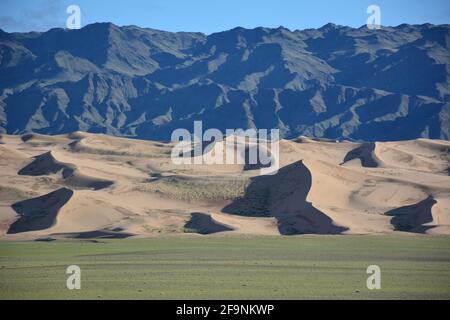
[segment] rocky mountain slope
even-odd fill
[[[0,132],[14,134],[32,131],[47,134],[59,134],[78,130],[149,139],[168,139],[175,128],[192,128],[193,120],[203,120],[204,128],[280,128],[284,138],[307,136],[373,141],[414,139],[419,137],[449,139],[450,97],[450,25],[403,25],[373,30],[362,27],[358,29],[330,24],[318,29],[298,30],[258,28],[252,30],[239,28],[206,36],[200,33],[174,33],[129,26],[121,27],[108,23],[91,24],[79,30],[53,29],[43,33],[7,33],[0,30]]]

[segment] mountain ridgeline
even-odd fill
[[[317,29],[291,31],[285,28],[234,29],[209,35],[185,32],[175,33],[129,26],[120,27],[110,23],[96,23],[77,30],[54,29],[41,33],[7,33],[0,30],[0,133],[18,134],[31,131],[46,134],[60,134],[77,130],[146,139],[168,140],[176,127],[192,130],[194,120],[203,120],[203,128],[217,128],[223,131],[228,128],[279,128],[282,137],[291,138],[301,135],[334,139],[377,141],[414,139],[419,137],[450,139],[450,25],[403,25],[373,30],[362,27],[358,29],[330,24]]]

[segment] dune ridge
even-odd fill
[[[49,229],[56,224],[57,215],[64,206],[71,198],[73,194],[72,190],[66,188],[62,188],[48,194],[38,197],[18,202],[13,204],[12,207],[21,217],[11,225],[6,233],[11,234]]]
[[[33,161],[18,171],[18,175],[38,176],[42,176],[60,173],[64,184],[73,188],[85,188],[97,190],[111,186],[115,182],[108,180],[104,180],[80,173],[76,165],[69,163],[65,163],[57,160],[54,155],[54,152],[50,151],[34,157],[34,161]]]

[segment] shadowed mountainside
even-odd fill
[[[202,120],[205,128],[279,128],[284,138],[293,138],[302,135],[337,139],[344,138],[369,141],[404,140],[418,137],[449,139],[450,97],[449,67],[450,59],[449,25],[403,25],[373,30],[328,24],[318,29],[297,30],[262,28],[249,29],[237,28],[207,36],[200,33],[174,33],[131,26],[119,27],[110,23],[96,23],[77,30],[53,29],[43,33],[7,33],[0,30],[0,132],[14,134],[31,131],[48,134],[68,133],[77,130],[150,139],[168,139],[175,128],[192,129],[193,120]]]

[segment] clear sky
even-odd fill
[[[369,5],[375,4],[381,7],[381,24],[392,26],[404,23],[417,24],[425,23],[444,24],[450,23],[450,0],[275,0],[269,1],[263,0],[97,0],[0,0],[0,28],[6,31],[42,31],[55,27],[64,27],[67,16],[66,9],[69,4],[80,5],[82,26],[95,22],[112,22],[118,25],[134,25],[170,31],[196,31],[208,34],[233,28],[237,26],[252,28],[260,26],[271,27],[283,26],[292,29],[317,28],[329,22],[356,27],[365,24],[368,16],[366,10]]]

